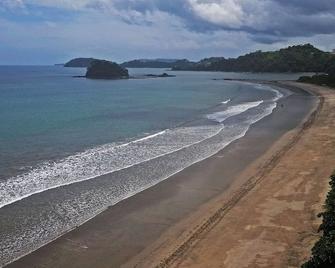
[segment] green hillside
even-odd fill
[[[292,46],[276,51],[266,52],[258,51],[241,56],[237,58],[212,58],[204,59],[195,63],[186,62],[188,63],[177,63],[173,66],[173,70],[217,71],[234,72],[324,72],[327,64],[334,56],[330,53],[321,51],[310,44]]]

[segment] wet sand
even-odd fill
[[[316,98],[299,89],[293,89],[293,95],[281,100],[274,113],[254,125],[243,138],[233,143],[217,154],[188,168],[153,187],[123,201],[112,207],[81,226],[47,245],[13,263],[7,267],[132,267],[148,267],[155,266],[160,263],[164,265],[174,265],[185,259],[185,266],[193,267],[193,263],[188,264],[189,251],[197,244],[192,239],[198,240],[200,235],[209,234],[208,229],[213,228],[211,220],[216,221],[213,217],[221,208],[230,207],[229,212],[233,210],[248,191],[256,186],[249,182],[257,173],[268,171],[266,167],[282,158],[278,153],[292,145],[291,141],[299,132],[302,122],[315,106]],[[198,267],[216,267],[205,263],[200,263]],[[216,248],[222,256],[225,249]],[[244,192],[247,183],[251,188]],[[199,232],[198,237],[193,236]],[[232,227],[238,227],[234,223]]]
[[[317,112],[310,117],[310,121],[305,124],[302,130],[291,137],[291,142],[278,151],[279,155],[271,161],[255,176],[242,188],[240,193],[236,193],[237,201],[230,206],[222,200],[212,204],[212,208],[216,206],[216,210],[189,238],[174,244],[174,249],[169,252],[163,250],[156,252],[155,261],[162,267],[226,267],[230,268],[257,267],[299,267],[310,257],[310,250],[320,235],[316,232],[321,220],[316,216],[322,209],[328,188],[329,177],[334,170],[335,156],[334,148],[335,144],[335,91],[317,86],[299,84],[291,82],[285,85],[302,87],[320,96],[320,102]],[[152,259],[147,262],[142,262],[140,267],[149,267],[153,264]]]

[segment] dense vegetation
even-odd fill
[[[330,183],[331,189],[328,194],[325,205],[325,211],[318,215],[323,218],[322,223],[319,228],[319,232],[323,231],[322,237],[316,243],[312,249],[312,256],[309,261],[302,265],[302,268],[326,268],[335,267],[335,175],[332,175]]]
[[[320,75],[314,75],[310,77],[308,76],[303,76],[298,79],[298,82],[309,83],[324,86],[335,87],[335,76],[331,76],[326,74],[322,74]]]
[[[134,60],[122,63],[121,65],[122,67],[133,68],[172,68],[173,66],[178,60],[170,59],[159,59],[147,60],[144,59],[140,60]]]
[[[196,68],[196,64],[198,63],[190,61],[186,59],[183,59],[181,60],[176,61],[172,67],[172,70],[178,70],[176,71],[183,70],[197,70]]]
[[[228,59],[220,57],[204,59],[198,62],[194,63],[186,61],[182,62],[178,62],[173,66],[173,70],[187,70],[206,71],[247,72],[324,72],[328,61],[334,56],[330,53],[321,51],[310,44],[304,44],[306,45],[291,46],[287,48],[276,51],[266,52],[258,51],[241,56],[237,58],[232,58]]]
[[[333,56],[327,63],[325,68],[325,72],[331,76],[335,76],[335,56]]]
[[[97,60],[98,59],[90,58],[75,58],[64,64],[64,67],[73,67],[86,68],[90,66],[93,61]]]
[[[335,87],[335,57],[332,57],[326,64],[324,70],[324,74],[318,74],[311,77],[305,76],[300,77],[298,80],[300,82],[310,83],[319,85],[323,85],[333,87]]]
[[[91,63],[91,65],[87,68],[86,77],[86,78],[97,79],[118,79],[129,78],[128,70],[113,62],[102,60],[96,60]]]

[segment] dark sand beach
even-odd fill
[[[183,267],[217,267],[218,263],[206,264],[205,258],[203,262],[193,259],[193,255],[186,254],[193,245],[194,240],[198,239],[194,235],[213,228],[210,221],[216,222],[214,217],[220,208],[229,207],[231,211],[254,185],[249,183],[252,187],[246,191],[242,191],[248,184],[250,178],[262,171],[267,171],[267,167],[278,163],[283,156],[283,149],[288,150],[293,146],[292,139],[298,135],[300,129],[318,105],[318,97],[290,85],[280,85],[292,90],[292,95],[280,100],[277,107],[271,115],[253,125],[244,137],[234,142],[212,157],[191,166],[162,182],[113,206],[89,221],[45,246],[7,266],[10,267],[96,267],[100,268],[109,267],[148,267],[160,264],[164,266],[179,264],[182,257],[187,256]],[[240,214],[236,213],[236,217],[241,218],[245,217],[245,211]],[[202,248],[210,248],[210,244],[204,244]],[[219,253],[214,250],[208,257]],[[217,232],[214,237],[220,237]],[[215,249],[222,251],[219,246]],[[250,200],[249,206],[253,205]]]

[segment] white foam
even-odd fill
[[[218,133],[224,126],[200,126],[198,127],[189,127],[179,128],[172,130],[165,130],[134,141],[119,145],[113,143],[97,147],[68,157],[56,162],[47,162],[34,169],[29,172],[10,178],[8,180],[0,182],[0,208],[28,197],[51,189],[72,184],[78,182],[92,179],[102,175],[128,168],[142,162],[150,160],[181,149],[208,138]]]
[[[225,127],[221,123],[214,126],[191,127],[179,128],[173,131],[167,130],[158,135],[154,134],[148,139],[140,139],[129,143],[125,146],[121,146],[108,145],[93,149],[75,156],[76,169],[85,168],[85,160],[88,160],[82,154],[87,155],[95,154],[95,156],[102,154],[112,155],[111,151],[116,150],[117,153],[123,152],[126,148],[128,157],[133,155],[137,151],[146,151],[159,150],[162,154],[168,147],[170,152],[165,154],[168,159],[163,158],[159,159],[160,165],[156,162],[154,166],[159,172],[152,172],[146,168],[142,169],[144,173],[139,172],[131,173],[117,181],[111,181],[112,187],[103,187],[96,190],[88,186],[87,192],[81,192],[79,196],[69,196],[70,200],[65,200],[58,204],[52,204],[57,217],[48,216],[42,219],[37,218],[42,223],[33,225],[30,230],[23,223],[22,233],[17,230],[14,236],[8,236],[0,242],[0,248],[3,251],[0,254],[3,263],[7,263],[47,243],[88,220],[101,212],[107,207],[113,205],[150,187],[166,179],[176,173],[195,163],[207,158],[215,154],[234,141],[245,136],[251,125],[271,114],[277,103],[266,103],[257,114],[246,114],[242,121],[233,124]],[[90,164],[98,165],[97,163],[110,164],[110,162],[101,161],[101,156]],[[173,159],[177,160],[172,164],[166,165],[166,163]],[[173,151],[171,148],[180,148]],[[178,151],[178,156],[173,153]],[[90,197],[88,202],[87,198],[88,194]],[[46,226],[50,229],[45,230]]]
[[[275,93],[275,95],[272,99],[272,101],[277,101],[283,97],[284,95],[278,90],[277,90],[270,86],[259,84],[250,84],[253,85],[257,88],[262,90],[271,91]]]
[[[48,190],[95,178],[102,175],[121,170],[164,155],[184,148],[205,139],[207,139],[218,133],[222,129],[223,125],[219,126],[210,126],[179,128],[171,130],[164,130],[130,142],[122,144],[118,144],[112,143],[101,146],[76,154],[55,162],[46,162],[28,172],[19,175],[0,182],[0,208],[28,197]],[[264,101],[254,101],[228,107],[225,111],[216,112],[207,116],[208,119],[221,123],[233,116],[240,114],[258,106]],[[279,98],[283,95],[278,91],[274,90],[277,94],[274,100]],[[224,101],[228,103],[230,100]]]
[[[225,101],[220,102],[223,104],[228,104],[231,100],[232,99],[228,99]]]
[[[163,130],[163,131],[149,135],[139,139],[123,144],[119,145],[119,147],[123,147],[133,143],[135,143],[150,139],[163,134],[166,133],[166,130]]]
[[[233,116],[235,116],[242,113],[247,111],[248,110],[256,107],[263,103],[263,99],[262,101],[248,102],[232,106],[228,107],[226,110],[218,112],[208,115],[207,116],[208,119],[221,123],[225,121],[227,119]]]
[[[271,99],[273,100],[271,101],[276,101],[280,99],[284,96],[279,90],[277,90],[270,85],[256,83],[244,81],[231,81],[234,83],[241,83],[249,85],[252,87],[262,90],[269,91],[271,91],[275,93],[275,97]],[[288,93],[289,95],[292,93]]]
[[[31,229],[23,228],[21,233],[17,230],[16,236],[8,236],[0,242],[0,266],[32,251],[56,238],[60,235],[83,223],[101,212],[107,207],[138,193],[166,179],[172,175],[195,163],[214,155],[232,142],[245,136],[251,125],[272,113],[276,106],[276,101],[283,96],[280,92],[269,87],[265,89],[276,93],[274,98],[270,101],[248,102],[232,106],[221,112],[221,123],[231,116],[235,116],[255,107],[261,106],[256,113],[247,114],[242,121],[233,126],[226,127],[222,124],[217,124],[210,126],[184,127],[171,130],[166,130],[132,141],[122,144],[106,144],[66,158],[56,162],[50,162],[44,163],[29,172],[0,183],[0,207],[40,192],[59,187],[95,178],[99,176],[129,167],[164,156],[162,159],[156,159],[161,162],[172,153],[168,161],[175,157],[174,152],[178,152],[177,165],[173,166],[161,164],[159,175],[150,175],[154,177],[151,181],[145,182],[148,175],[152,173],[150,169],[141,177],[139,173],[135,173],[136,180],[131,180],[130,176],[119,182],[124,186],[118,196],[111,194],[111,189],[107,186],[104,193],[90,189],[88,202],[84,192],[78,196],[73,196],[73,200],[62,201],[56,219],[49,217],[40,220],[43,224],[36,225]],[[61,217],[65,218],[68,225],[63,226],[57,222]],[[117,182],[112,181],[113,186]]]
[[[223,126],[205,126],[199,127],[178,128],[173,130],[164,130],[130,142],[122,144],[108,144],[101,146],[76,154],[55,162],[47,162],[28,172],[9,179],[5,181],[0,182],[0,208],[28,197],[48,190],[95,178],[102,175],[128,168],[141,162],[150,160],[181,149],[208,138],[220,131]],[[258,106],[264,101],[254,101],[228,107],[225,111],[216,112],[207,116],[208,119],[221,123],[233,116],[240,114]],[[281,92],[269,89],[277,93],[275,100],[282,96]],[[228,98],[224,103],[231,102]]]

